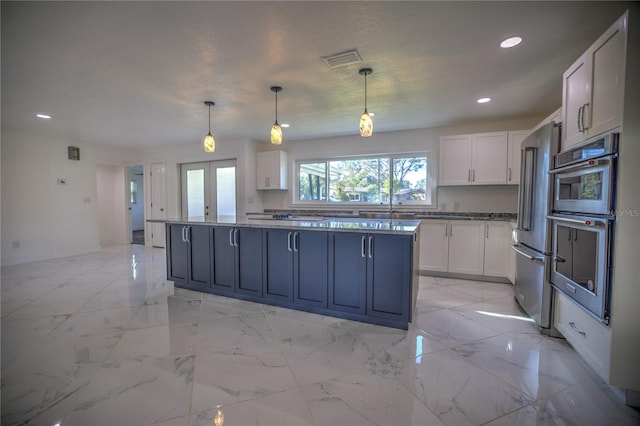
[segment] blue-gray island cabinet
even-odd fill
[[[175,220],[166,221],[166,234],[167,278],[177,287],[342,318],[405,329],[411,321],[418,287],[417,272],[419,221],[384,221],[368,219],[338,220],[327,219],[320,221],[270,221],[266,220],[218,222]]]

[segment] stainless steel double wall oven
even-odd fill
[[[608,133],[587,141],[579,146],[555,155],[551,175],[553,179],[553,213],[547,218],[551,221],[552,241],[552,257],[550,279],[552,286],[572,298],[596,318],[605,323],[609,322],[613,229],[615,222],[616,168],[618,152],[618,133]]]

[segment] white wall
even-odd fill
[[[150,170],[150,164],[156,162],[164,162],[166,167],[166,186],[167,202],[166,206],[167,218],[179,218],[181,213],[180,186],[180,164],[188,163],[235,159],[237,163],[237,213],[242,216],[247,212],[262,212],[262,205],[255,189],[255,143],[248,140],[216,140],[216,149],[214,153],[205,153],[200,142],[186,145],[179,145],[148,148],[142,153],[146,170]],[[150,187],[149,174],[145,171],[145,186]],[[148,195],[145,207],[150,213],[150,198]]]
[[[266,143],[257,145],[257,151],[265,151],[277,149],[288,151],[289,189],[295,186],[295,161],[307,159],[321,159],[340,156],[433,151],[433,160],[437,163],[439,140],[441,136],[459,134],[512,130],[526,130],[536,125],[544,117],[535,117],[528,119],[482,123],[473,123],[455,126],[382,133],[376,133],[370,138],[363,138],[358,135],[321,139],[294,141],[285,141],[279,148]],[[482,212],[504,212],[515,213],[517,209],[517,186],[505,186],[441,187],[437,190],[436,206],[431,210]],[[297,208],[292,202],[292,189],[288,191],[258,191],[264,209],[280,209]],[[330,206],[334,208],[351,208],[347,206]]]
[[[2,255],[2,265],[7,265],[86,253],[98,250],[100,245],[97,205],[97,186],[96,163],[123,164],[127,161],[137,161],[138,154],[136,150],[49,139],[35,138],[22,134],[2,132],[2,235],[1,239]],[[67,149],[69,145],[78,146],[80,150],[80,161],[67,160]],[[59,178],[67,181],[63,186],[56,183]]]
[[[125,171],[123,166],[119,166],[96,164],[96,172],[97,218],[98,222],[99,242],[101,247],[117,244],[124,244],[129,242],[126,233],[126,219],[123,213],[126,209],[125,182]]]

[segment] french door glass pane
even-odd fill
[[[218,220],[225,217],[234,217],[236,214],[236,167],[218,167],[216,170],[216,211]]]
[[[204,190],[205,180],[205,174],[203,169],[198,170],[187,170],[187,214],[189,219],[203,219],[205,216],[205,194]]]

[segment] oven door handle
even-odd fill
[[[543,255],[532,255],[528,253],[523,250],[524,247],[518,244],[514,244],[510,246],[515,252],[531,261],[542,263],[544,263],[545,256]]]
[[[552,175],[560,173],[570,172],[570,171],[582,169],[582,168],[586,169],[598,166],[609,165],[616,156],[617,158],[617,154],[611,154],[598,159],[592,159],[586,160],[581,162],[550,170],[548,173]]]
[[[590,227],[597,227],[602,228],[606,226],[605,222],[599,220],[588,218],[590,219],[579,219],[569,218],[557,216],[546,216],[547,219],[554,221],[569,223],[573,224],[577,224]]]

